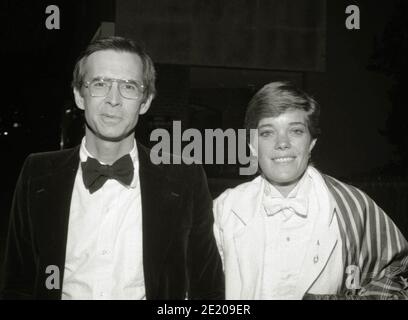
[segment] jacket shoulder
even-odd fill
[[[259,184],[259,178],[261,177],[257,177],[252,180],[241,184],[233,188],[229,188],[227,189],[218,196],[214,201],[217,203],[222,203],[228,201],[235,200],[233,199],[239,198],[243,195],[247,193],[248,189],[253,188],[258,182]]]
[[[222,193],[214,200],[213,205],[214,216],[215,220],[218,225],[223,225],[228,218],[233,207],[246,201],[251,201],[251,195],[259,192],[260,185],[261,181],[261,177],[259,176],[248,182],[243,183],[233,188],[229,188]]]
[[[79,151],[79,147],[73,147],[75,148],[66,149],[62,150],[50,151],[45,152],[33,153],[28,156],[28,159],[30,159],[30,161],[51,161],[60,159],[64,159],[68,156],[72,155],[74,152],[78,152]]]
[[[328,175],[322,174],[323,177],[326,184],[331,192],[334,196],[340,196],[348,198],[351,194],[353,196],[362,197],[360,196],[367,197],[371,202],[372,200],[365,192],[358,188],[350,184],[341,181],[335,178]]]
[[[373,210],[368,210],[370,207],[379,209],[383,211],[376,203],[367,193],[360,189],[354,186],[344,182],[338,180],[328,175],[323,175],[324,179],[329,190],[337,204],[346,211],[346,208],[350,208],[349,210],[353,215],[358,213],[364,217],[367,214],[373,214]]]
[[[31,175],[38,176],[43,175],[51,172],[70,163],[74,160],[76,165],[79,160],[79,146],[74,148],[66,149],[62,150],[34,153],[30,154],[26,159],[23,166],[23,170],[29,171]]]

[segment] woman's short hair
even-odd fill
[[[245,117],[245,129],[256,129],[259,123],[263,118],[276,117],[291,109],[304,110],[307,114],[307,120],[308,128],[312,138],[317,138],[320,133],[319,122],[320,108],[317,102],[310,96],[306,93],[289,82],[272,82],[263,87],[253,96],[248,105]]]
[[[156,73],[153,62],[142,45],[131,40],[121,37],[116,37],[98,39],[90,43],[86,49],[82,52],[77,60],[73,73],[72,87],[78,90],[82,87],[84,74],[84,65],[87,58],[92,54],[99,51],[112,50],[119,52],[124,52],[133,53],[139,56],[142,62],[143,68],[143,83],[146,88],[143,96],[146,98],[151,95],[154,97],[156,93],[155,83]]]

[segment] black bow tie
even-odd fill
[[[124,184],[125,185],[129,186],[133,179],[134,172],[134,168],[132,160],[129,154],[127,154],[119,159],[111,165],[103,165],[99,163],[96,159],[89,157],[86,162],[81,162],[81,166],[83,174],[83,180],[85,187],[89,190],[91,194],[101,188],[108,179],[115,179]]]

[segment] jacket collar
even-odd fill
[[[258,176],[248,184],[242,192],[237,193],[233,200],[232,198],[233,203],[232,210],[238,218],[242,221],[244,225],[248,225],[252,219],[253,219],[259,214],[262,201],[264,187],[265,181],[261,176]],[[254,203],[257,206],[254,209]]]

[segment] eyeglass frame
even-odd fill
[[[141,97],[140,96],[133,98],[125,97],[122,93],[121,88],[121,84],[126,83],[124,84],[128,83],[136,85],[139,89],[139,92],[141,88],[141,95],[142,97],[146,88],[144,84],[141,84],[134,80],[121,79],[102,77],[98,78],[95,78],[90,81],[87,81],[83,82],[84,87],[88,89],[92,97],[104,97],[108,96],[112,88],[113,82],[117,82],[118,84],[118,90],[120,94],[124,99],[135,100],[139,99]],[[101,96],[97,96],[92,94],[90,87],[91,83],[96,81],[103,81],[109,84],[109,89],[105,95]]]

